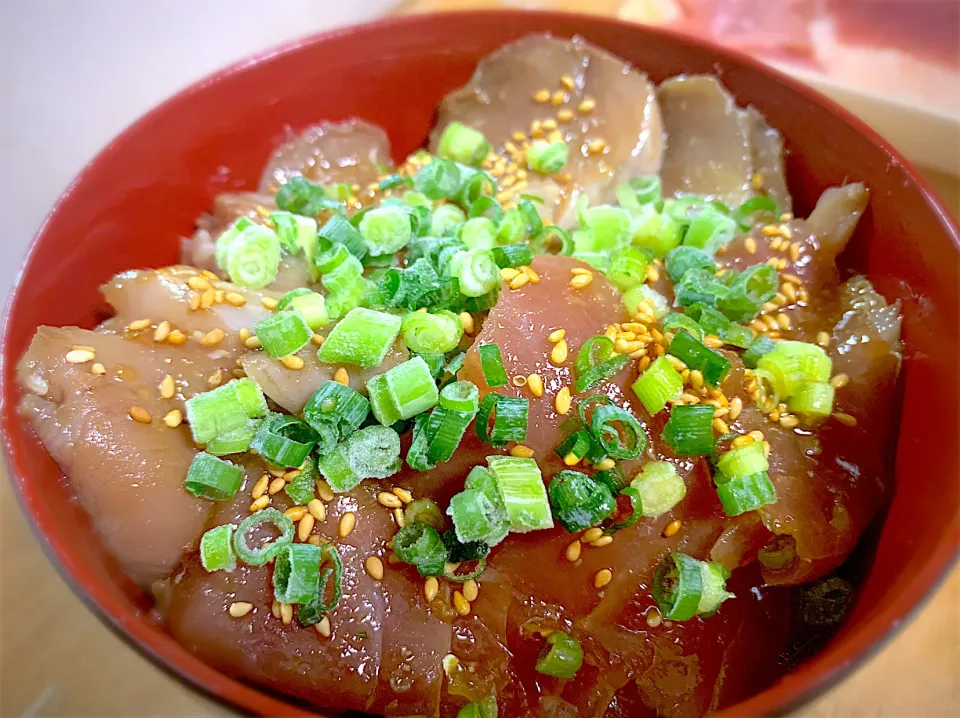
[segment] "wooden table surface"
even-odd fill
[[[70,590],[38,547],[15,501],[4,468],[0,467],[0,611],[0,716],[233,716],[232,712],[188,688],[159,669],[105,627]],[[797,713],[804,718],[935,718],[960,715],[960,571],[958,567],[918,615],[893,641],[845,682]],[[572,10],[615,13],[620,0],[541,0],[530,5],[565,7]],[[955,216],[960,217],[960,182],[955,178],[928,172],[932,182]],[[416,0],[402,4],[404,12],[495,4],[497,0]]]

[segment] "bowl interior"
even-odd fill
[[[15,364],[39,324],[94,326],[102,301],[97,286],[116,272],[133,267],[155,267],[177,261],[179,236],[191,234],[194,220],[220,191],[254,187],[270,151],[291,127],[295,131],[317,120],[362,117],[386,128],[397,160],[424,143],[439,99],[469,77],[479,59],[502,44],[531,32],[548,30],[562,36],[579,35],[633,62],[657,81],[679,73],[717,73],[742,105],[753,104],[783,133],[788,151],[787,169],[797,213],[805,216],[825,187],[863,179],[872,190],[872,201],[843,260],[847,267],[867,274],[887,299],[903,299],[906,354],[903,375],[903,410],[895,466],[898,487],[858,604],[840,634],[816,657],[732,712],[765,712],[786,707],[832,679],[884,637],[924,598],[953,560],[960,537],[958,473],[958,287],[960,283],[960,242],[956,228],[916,175],[871,132],[833,104],[747,58],[665,33],[600,18],[546,13],[492,12],[396,19],[322,36],[230,68],[181,93],[136,123],[110,145],[85,169],[61,200],[36,239],[7,312],[3,342],[3,430],[14,481],[27,514],[75,589],[146,651],[199,686],[252,712],[290,714],[299,710],[282,699],[238,683],[190,657],[150,617],[149,601],[131,585],[104,551],[58,469],[16,413]]]

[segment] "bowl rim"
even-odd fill
[[[59,195],[35,233],[15,275],[4,309],[0,329],[0,434],[3,438],[4,458],[17,502],[46,557],[76,596],[92,611],[99,621],[169,675],[174,675],[196,692],[244,710],[282,710],[285,715],[314,716],[318,714],[296,703],[296,699],[249,686],[195,658],[158,627],[144,623],[135,611],[101,592],[95,579],[76,575],[68,556],[48,540],[37,520],[31,500],[21,489],[27,477],[9,438],[8,426],[19,421],[8,401],[16,388],[7,381],[7,364],[19,358],[10,356],[9,328],[20,300],[25,269],[35,261],[41,239],[53,217],[90,172],[92,168],[150,120],[177,105],[187,103],[207,87],[260,64],[309,46],[379,30],[403,31],[407,26],[445,22],[468,24],[474,19],[501,18],[504,23],[534,17],[546,28],[562,20],[582,20],[585,26],[629,29],[634,32],[656,34],[716,55],[718,68],[727,60],[769,76],[813,105],[819,105],[860,134],[904,171],[912,185],[921,192],[960,255],[960,229],[928,182],[907,159],[862,120],[814,88],[776,68],[742,52],[668,28],[640,24],[605,16],[547,10],[528,10],[504,8],[384,16],[367,22],[309,34],[249,55],[212,72],[166,97],[115,135],[82,168]],[[855,629],[845,637],[843,648],[826,671],[803,664],[787,673],[762,692],[716,714],[722,718],[746,715],[786,715],[823,694],[865,663],[892,640],[916,616],[942,585],[955,564],[960,563],[960,515],[956,515],[936,547],[903,590],[872,619],[870,626],[884,625],[883,631]],[[161,633],[167,640],[154,640]]]

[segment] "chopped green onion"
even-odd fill
[[[468,165],[478,165],[486,158],[490,151],[490,144],[481,132],[459,122],[452,122],[447,125],[442,134],[438,148],[438,156]]]
[[[456,381],[447,385],[440,391],[439,400],[440,407],[450,410],[462,412],[476,412],[479,407],[479,391],[474,383],[467,381]]]
[[[244,476],[243,468],[201,451],[194,458],[187,472],[185,483],[186,491],[195,496],[213,501],[223,501],[233,499],[243,482]]]
[[[394,552],[401,561],[414,565],[422,577],[435,576],[440,576],[443,572],[448,556],[446,548],[439,533],[432,527],[424,523],[416,522],[402,527],[394,536],[392,540],[392,547]]]
[[[504,539],[510,530],[510,523],[497,481],[493,474],[484,466],[474,466],[465,480],[465,491],[477,491],[481,493],[489,504],[493,506],[496,519],[491,522],[490,530],[482,540],[490,546],[494,546]]]
[[[614,252],[611,257],[609,270],[607,272],[607,277],[612,284],[622,291],[626,291],[632,287],[642,284],[646,279],[648,256],[640,247],[622,247]]]
[[[751,369],[755,369],[760,358],[765,355],[773,351],[777,343],[768,337],[764,336],[759,336],[752,342],[744,353],[741,358],[745,366]]]
[[[344,203],[330,198],[322,186],[312,182],[301,176],[293,176],[288,179],[286,183],[279,188],[275,196],[276,205],[282,210],[305,216],[317,216],[324,210],[343,211]]]
[[[769,465],[762,442],[753,442],[748,445],[732,449],[725,453],[717,462],[717,469],[726,478],[722,480],[740,478],[768,470]]]
[[[455,162],[444,159],[433,159],[430,163],[423,167],[415,174],[413,179],[416,190],[422,193],[431,200],[449,199],[457,195],[461,187],[461,171]]]
[[[442,311],[435,314],[417,311],[408,314],[402,319],[401,329],[406,346],[419,354],[444,354],[456,348],[463,333],[462,323],[458,316],[448,311]]]
[[[670,313],[662,320],[662,328],[664,333],[669,332],[677,333],[681,330],[685,331],[699,341],[702,341],[704,337],[704,330],[702,326],[685,314],[677,313]]]
[[[319,571],[321,560],[321,549],[309,543],[291,543],[276,551],[273,578],[274,598],[281,603],[292,604],[308,603],[319,591]]]
[[[675,298],[674,305],[688,307],[697,304],[703,304],[709,306],[717,306],[730,292],[729,287],[717,278],[712,271],[695,268],[686,271],[680,281],[675,284],[674,289]]]
[[[334,246],[342,245],[354,256],[358,259],[362,259],[368,254],[368,247],[361,232],[347,219],[341,215],[335,213],[319,228],[318,235],[322,243],[329,243]]]
[[[460,292],[467,297],[481,297],[499,287],[501,280],[500,273],[491,251],[481,248],[476,248],[454,254],[449,261],[447,273],[458,280]]]
[[[737,233],[739,228],[737,222],[712,208],[707,207],[693,217],[684,236],[683,245],[697,247],[703,249],[710,257],[719,249],[727,245]]]
[[[394,315],[358,307],[349,311],[337,324],[329,334],[318,352],[318,358],[324,363],[345,363],[367,368],[379,366],[400,332],[402,324],[401,318]]]
[[[683,380],[681,376],[664,356],[659,356],[631,387],[650,414],[655,414],[665,408],[668,402],[678,399],[683,391]]]
[[[655,210],[662,201],[662,186],[659,176],[652,176],[638,177],[629,179],[625,184],[618,185],[616,189],[616,196],[620,205],[631,212],[639,212],[648,205],[652,205]]]
[[[421,421],[415,428],[413,441],[407,459],[408,465],[418,470],[428,470],[434,467],[437,462],[450,460],[475,415],[474,411],[464,412],[437,407],[431,413],[425,422]]]
[[[284,250],[291,254],[298,254],[302,249],[306,253],[310,252],[315,246],[317,241],[317,223],[315,219],[281,211],[271,213],[269,219],[274,228]],[[313,254],[307,254],[308,262],[312,264]]]
[[[269,229],[256,224],[253,220],[246,216],[240,216],[226,229],[220,234],[215,243],[215,260],[217,265],[221,268],[226,269],[229,248],[232,242],[244,232],[251,228]],[[255,229],[252,231],[260,231]]]
[[[357,431],[328,454],[318,458],[318,468],[334,492],[340,493],[348,491],[365,479],[375,478],[382,479],[393,475],[399,471],[401,466],[400,454],[401,450],[399,436],[395,431],[387,427],[373,425]]]
[[[485,218],[497,223],[501,220],[504,214],[502,207],[498,201],[492,197],[484,195],[479,197],[470,204],[468,214],[469,218]]]
[[[829,381],[832,370],[832,361],[822,348],[813,344],[795,341],[778,342],[772,351],[763,355],[757,362],[758,376],[769,377],[774,392],[782,399],[792,396],[804,383]]]
[[[726,581],[732,574],[722,565],[710,562],[701,562],[701,579],[702,589],[700,601],[697,610],[697,614],[706,617],[713,615],[719,608],[721,603],[730,598],[734,598],[735,594],[726,591]]]
[[[717,494],[724,509],[728,516],[736,516],[761,507],[775,503],[777,499],[775,488],[766,472],[763,471],[749,475],[725,480],[717,485]]]
[[[742,229],[747,230],[759,221],[764,221],[768,219],[775,221],[780,217],[780,211],[777,204],[772,198],[764,196],[756,196],[748,199],[743,203],[734,211],[733,216]],[[752,215],[759,213],[769,216],[767,218],[751,219]]]
[[[617,495],[630,485],[630,481],[625,477],[619,466],[614,466],[613,468],[598,471],[593,475],[593,479],[608,486],[613,494]]]
[[[451,498],[447,513],[452,518],[458,540],[464,543],[480,541],[487,545],[492,545],[502,539],[509,527],[506,511],[502,504],[495,504],[485,492],[478,489],[467,489],[455,495]]]
[[[497,193],[497,184],[493,177],[485,171],[479,170],[459,163],[458,168],[461,175],[461,186],[456,196],[456,202],[463,207],[468,207],[480,197],[486,194],[488,195]]]
[[[244,426],[221,434],[211,439],[206,443],[205,450],[215,456],[219,456],[237,453],[242,453],[247,451],[258,429],[261,419],[249,419]]]
[[[544,230],[543,222],[535,206],[530,200],[524,199],[518,203],[517,208],[524,217],[526,228],[525,234],[531,238],[539,236]]]
[[[414,353],[414,355],[422,358],[430,368],[431,374],[435,380],[439,380],[443,375],[446,362],[444,355],[439,354]]]
[[[659,319],[665,316],[669,311],[669,303],[666,297],[648,285],[644,284],[629,289],[624,295],[624,304],[631,316],[634,316],[639,310],[639,305],[642,301],[647,303],[652,307],[654,319]]]
[[[485,217],[474,217],[466,221],[460,229],[459,238],[469,249],[478,249],[489,250],[496,246],[496,242],[497,226],[493,221]]]
[[[719,299],[717,306],[730,320],[748,322],[754,319],[764,304],[772,300],[776,295],[779,285],[778,275],[774,267],[768,264],[759,264],[748,268],[735,277],[729,284],[727,293]]]
[[[443,237],[447,235],[466,221],[467,217],[463,210],[455,205],[451,204],[445,204],[436,208],[432,214],[429,235],[435,237]]]
[[[577,377],[574,386],[575,391],[580,392],[584,391],[595,386],[604,380],[612,377],[621,371],[629,362],[629,357],[626,355],[615,354],[609,359],[592,367],[582,374]]]
[[[300,466],[306,459],[315,444],[315,434],[309,426],[293,417],[281,414],[270,414],[261,423],[249,448],[275,466],[290,468]]]
[[[526,234],[527,226],[525,214],[515,207],[506,211],[498,224],[497,233],[497,240],[499,244],[514,244],[523,240]]]
[[[481,366],[485,381],[489,387],[497,387],[506,385],[509,381],[503,363],[500,349],[497,344],[486,344],[478,346],[478,351],[481,362]]]
[[[274,281],[278,272],[281,253],[281,242],[273,231],[262,225],[252,224],[231,239],[223,252],[224,264],[220,265],[230,276],[232,282],[251,289],[259,289],[265,287]]]
[[[316,482],[319,478],[319,472],[315,458],[309,457],[302,466],[299,472],[292,480],[288,482],[284,488],[285,493],[293,500],[296,505],[307,505],[310,501],[316,497]]]
[[[639,457],[646,448],[647,440],[641,424],[628,410],[612,405],[601,405],[594,410],[590,419],[590,430],[593,436],[602,447],[607,456],[616,459],[631,459]],[[626,441],[622,440],[621,433],[626,433]],[[623,425],[621,430],[617,428],[617,424]]]
[[[657,518],[673,508],[683,499],[686,493],[685,483],[671,463],[664,461],[653,461],[645,464],[639,474],[630,482],[630,486],[638,492],[641,502],[641,512],[644,517]]]
[[[666,214],[659,213],[651,206],[647,206],[632,220],[630,232],[631,236],[631,243],[635,246],[647,248],[652,251],[655,257],[663,258],[674,248],[680,245],[684,228],[672,218]]]
[[[531,143],[527,151],[527,162],[529,169],[544,174],[554,174],[560,171],[567,161],[569,153],[568,145],[564,141],[550,142],[538,139]]]
[[[276,310],[280,312],[288,308],[298,311],[311,329],[315,331],[327,325],[330,320],[325,304],[325,298],[317,292],[313,292],[304,288],[300,288],[287,293],[280,301]]]
[[[714,447],[713,426],[714,407],[710,405],[675,405],[670,412],[670,417],[662,433],[662,438],[676,454],[683,456],[697,456],[711,453]]]
[[[411,181],[409,177],[395,173],[386,177],[378,182],[378,188],[382,191],[392,189],[405,184],[409,184]]]
[[[219,570],[232,571],[236,568],[236,558],[232,545],[233,525],[225,524],[206,531],[201,538],[200,547],[201,564],[206,571],[211,572]]]
[[[787,403],[789,412],[812,419],[823,418],[831,414],[835,395],[835,388],[828,382],[801,382],[789,397]]]
[[[399,410],[396,406],[388,389],[385,374],[381,374],[371,378],[366,385],[367,392],[372,412],[377,421],[386,426],[391,426],[402,420]]]
[[[566,680],[573,679],[583,662],[584,654],[579,639],[560,631],[555,631],[547,636],[536,665],[537,672],[557,678]]]
[[[414,500],[405,507],[404,512],[405,524],[411,524],[417,522],[425,523],[438,531],[442,531],[445,523],[441,509],[432,499],[426,498],[422,498]]]
[[[407,246],[412,236],[412,229],[410,219],[404,210],[396,206],[381,206],[371,210],[365,214],[359,224],[359,230],[368,248],[369,253],[374,256],[392,254]]]
[[[568,435],[553,451],[562,459],[572,454],[578,460],[584,458],[590,451],[594,441],[593,437],[589,430],[585,429],[581,429]]]
[[[304,421],[318,433],[322,435],[332,429],[334,434],[334,444],[350,435],[362,425],[370,410],[370,403],[364,396],[350,387],[331,380],[323,383],[314,393],[305,405],[303,411]],[[327,453],[333,446],[326,446],[321,449],[320,454]]]
[[[362,274],[362,266],[358,259],[356,264],[350,261],[352,255],[344,245],[338,244],[334,244],[321,254],[316,257],[315,261],[315,265],[319,272],[323,274],[327,274],[332,273],[342,267],[353,267],[354,270]]]
[[[273,508],[266,508],[251,514],[242,521],[233,536],[233,545],[237,556],[245,563],[252,566],[262,566],[269,562],[283,546],[292,542],[294,534],[294,523],[281,512]],[[249,533],[253,530],[267,524],[271,525],[280,532],[279,536],[257,548],[252,548],[247,542]]]
[[[699,370],[702,374],[705,382],[712,387],[717,387],[723,382],[731,368],[730,362],[723,356],[709,348],[684,331],[679,331],[675,335],[667,350],[669,354],[681,360],[690,370]]]
[[[325,614],[334,610],[342,597],[343,569],[343,563],[337,550],[332,541],[320,546],[321,558],[321,566],[328,558],[332,565],[322,570],[319,575],[318,588],[317,592],[308,602],[300,604],[298,611],[298,619],[305,628],[320,622]],[[330,598],[325,598],[332,578],[332,594]]]
[[[490,696],[479,702],[471,702],[462,707],[457,714],[457,718],[498,718],[498,710],[497,701],[495,696]]]
[[[525,398],[501,397],[497,401],[493,427],[491,433],[491,445],[503,444],[510,441],[521,442],[526,439],[528,420],[529,401]]]
[[[585,530],[591,527],[599,525],[615,511],[617,506],[615,498],[607,486],[579,472],[562,470],[553,477],[548,488],[548,493],[553,515],[568,532],[572,533]]]
[[[630,236],[631,218],[627,212],[619,207],[604,205],[588,208],[586,195],[583,195],[577,209],[578,219],[582,230],[574,234],[575,252],[608,252],[626,244]]]
[[[577,378],[575,386],[576,391],[581,392],[591,387],[603,379],[607,378],[617,372],[630,360],[625,356],[615,354],[613,342],[610,338],[603,335],[599,335],[590,338],[583,345],[578,353],[574,366],[574,371]],[[593,371],[601,366],[604,366],[603,371]]]
[[[528,246],[524,245],[507,245],[509,246],[496,247],[491,250],[492,255],[497,266],[501,268],[513,268],[531,264],[533,260],[534,254]]]
[[[253,330],[268,355],[274,358],[281,358],[294,354],[309,343],[313,335],[313,331],[299,311],[293,310],[286,310],[271,315],[259,321],[253,325]]]
[[[495,479],[505,507],[511,530],[517,532],[526,532],[554,527],[546,490],[537,462],[533,459],[505,456],[489,456],[487,460],[488,467]]]
[[[669,554],[658,567],[654,576],[652,593],[664,617],[669,620],[686,621],[696,615],[703,592],[703,580],[700,566],[701,562],[683,553],[674,552]]]
[[[684,245],[675,248],[668,253],[665,260],[665,266],[670,279],[674,283],[678,282],[688,270],[693,269],[707,270],[712,273],[716,272],[716,265],[712,257],[700,248],[688,245]]]
[[[415,357],[390,369],[384,374],[387,390],[400,419],[408,419],[435,406],[438,401],[439,393],[429,367],[421,357]]]
[[[543,228],[540,234],[534,237],[529,245],[535,254],[547,254],[568,256],[573,253],[573,240],[566,231],[555,225],[550,225]]]

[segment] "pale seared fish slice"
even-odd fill
[[[751,182],[754,173],[749,124],[733,98],[715,77],[695,75],[672,78],[659,85],[658,94],[667,139],[661,174],[664,194],[668,196],[678,192],[699,194],[720,200],[734,209],[754,195]]]
[[[241,357],[242,367],[246,374],[258,383],[267,396],[290,413],[298,414],[313,394],[323,383],[332,379],[339,366],[320,362],[317,356],[317,346],[311,343],[296,353],[305,362],[301,369],[291,369],[260,351],[249,351]],[[350,387],[366,395],[366,382],[375,375],[384,372],[408,359],[410,353],[399,339],[387,354],[379,366],[366,369],[353,366],[345,367],[348,372]]]
[[[787,186],[784,163],[784,146],[783,139],[779,132],[771,127],[761,113],[752,106],[743,111],[748,128],[754,177],[758,177],[756,191],[773,199],[782,213],[792,213],[792,199]]]
[[[457,121],[481,131],[504,161],[505,172],[493,167],[504,196],[528,193],[542,196],[546,200],[545,216],[558,224],[570,225],[574,219],[573,207],[579,194],[586,193],[592,202],[613,201],[612,189],[618,179],[659,173],[663,151],[663,131],[654,89],[646,76],[618,58],[578,38],[567,40],[543,34],[526,37],[501,48],[480,62],[469,83],[446,97],[440,106],[438,124],[431,137],[430,150],[436,154],[443,131],[449,123]],[[526,170],[525,149],[535,137],[549,138],[554,127],[570,148],[570,157],[561,174],[549,177],[532,172],[518,176],[517,169]],[[544,91],[549,97],[542,102]]]
[[[363,187],[372,182],[392,166],[389,141],[385,132],[379,127],[358,118],[336,123],[322,122],[307,128],[298,135],[293,135],[275,150],[263,171],[259,188],[260,192],[274,191],[291,177],[301,175],[314,182],[322,184],[340,183],[357,184]]]
[[[70,481],[105,544],[135,582],[144,587],[169,575],[179,562],[182,550],[198,539],[212,504],[192,497],[183,488],[185,476],[196,451],[187,426],[169,427],[162,419],[169,412],[183,409],[184,399],[208,388],[208,377],[219,370],[228,372],[231,362],[213,358],[197,342],[181,346],[154,343],[150,336],[124,336],[73,328],[40,327],[18,366],[18,378],[27,393],[19,408]],[[161,397],[160,386],[168,374],[174,379],[174,394],[169,400]],[[79,363],[73,348],[96,355]],[[131,417],[134,407],[140,407],[139,421]],[[104,374],[94,373],[94,364],[102,365]]]

